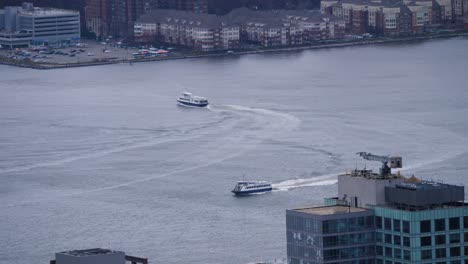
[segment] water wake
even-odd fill
[[[320,186],[332,185],[337,183],[337,175],[339,174],[327,174],[325,175],[319,176],[311,178],[301,178],[286,180],[272,185],[275,191],[287,191],[289,190],[303,187]]]

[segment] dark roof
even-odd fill
[[[109,249],[95,248],[91,248],[93,249],[75,250],[74,250],[62,252],[58,253],[61,254],[68,255],[78,257],[82,257],[94,255],[99,255],[118,254],[123,254],[123,252],[110,250]]]
[[[186,24],[201,27],[215,28],[224,27],[232,27],[251,24],[250,23],[267,28],[278,27],[283,27],[298,22],[322,22],[326,20],[331,21],[337,21],[342,19],[335,16],[321,13],[317,10],[282,10],[260,11],[255,11],[245,8],[233,9],[228,15],[221,16],[173,10],[161,9],[154,10],[138,19],[137,22],[144,23],[156,22],[159,23],[165,23],[181,25]]]
[[[234,26],[223,16],[219,16],[215,15],[198,13],[175,10],[165,9],[156,9],[147,14],[142,16],[136,21],[144,23],[153,22],[173,24],[182,25],[189,25],[201,27],[216,28]]]

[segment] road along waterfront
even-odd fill
[[[109,47],[93,41],[87,41],[88,45],[85,54],[92,55],[87,57],[87,55],[74,54],[72,58],[56,56],[47,62],[34,62],[29,59],[23,60],[13,59],[6,57],[6,51],[0,52],[0,64],[37,69],[51,69],[77,67],[94,66],[124,63],[130,63],[187,59],[214,57],[235,56],[264,53],[269,53],[288,52],[305,50],[335,48],[355,46],[400,43],[404,43],[444,38],[463,37],[468,36],[468,32],[457,32],[453,33],[436,34],[399,38],[370,38],[353,41],[338,42],[320,43],[302,46],[278,47],[265,48],[246,50],[239,50],[234,53],[220,52],[203,53],[197,52],[174,52],[160,56],[135,58],[131,55],[138,50],[134,47],[129,47],[124,49],[117,47]],[[68,48],[67,51],[72,50],[77,48]],[[10,51],[10,57],[13,56]]]

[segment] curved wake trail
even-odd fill
[[[230,105],[215,105],[208,108],[215,113],[228,114],[235,118],[225,118],[226,122],[212,126],[207,126],[200,129],[191,130],[187,137],[174,139],[154,138],[146,141],[107,150],[46,163],[36,164],[21,168],[10,168],[8,171],[33,169],[37,167],[58,165],[82,159],[100,157],[106,155],[144,147],[150,147],[162,143],[173,142],[179,148],[177,141],[192,140],[196,138],[199,143],[196,148],[184,148],[184,152],[181,156],[173,154],[160,161],[166,164],[182,164],[165,172],[152,175],[140,175],[141,178],[118,182],[104,186],[86,190],[85,186],[80,190],[71,190],[67,193],[59,192],[48,197],[38,197],[30,202],[26,201],[20,204],[55,200],[59,197],[70,197],[116,189],[147,182],[215,165],[239,156],[255,148],[265,140],[270,139],[294,129],[299,125],[300,121],[292,115],[264,109]],[[12,203],[5,206],[14,206],[18,203]],[[0,172],[5,173],[7,169]]]
[[[81,160],[102,157],[107,155],[136,149],[145,147],[149,147],[154,146],[160,144],[195,139],[195,137],[190,138],[168,139],[161,139],[161,136],[157,136],[139,140],[132,142],[127,142],[121,143],[109,148],[100,150],[91,150],[84,153],[52,161],[48,161],[31,164],[27,165],[12,167],[10,168],[0,169],[0,174],[4,174],[8,173],[19,172],[33,169],[42,167],[46,167],[59,166],[68,163]]]

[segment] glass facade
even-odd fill
[[[373,264],[375,255],[374,236],[374,220],[372,210],[366,210],[362,212],[325,215],[320,215],[304,213],[299,213],[292,210],[288,210],[286,219],[287,233],[287,248],[288,262],[291,264],[316,264],[320,263]]]
[[[457,263],[468,263],[468,206],[418,211],[407,211],[384,207],[374,207],[376,234],[376,264],[425,263],[442,263],[446,264]]]

